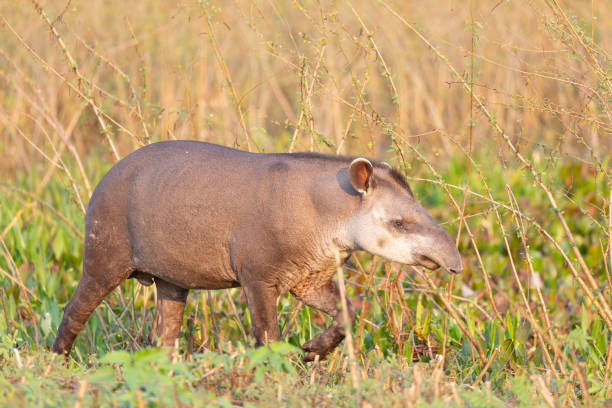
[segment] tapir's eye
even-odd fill
[[[404,231],[406,230],[406,224],[401,220],[396,220],[392,221],[392,224],[397,230]]]

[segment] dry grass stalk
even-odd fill
[[[559,4],[557,0],[550,0],[545,3],[552,9],[554,13],[558,13],[562,18],[565,24],[566,29],[570,32],[572,37],[580,46],[589,58],[587,60],[589,65],[600,79],[602,78],[607,87],[608,91],[612,93],[612,82],[609,75],[601,66],[598,60],[593,54],[593,50],[585,44],[581,37],[578,34],[573,24],[569,20],[563,9]]]
[[[245,344],[248,344],[248,339],[247,334],[241,319],[234,301],[231,294],[229,290],[224,291],[227,297],[228,301],[230,305],[236,321],[237,322],[243,337]]]
[[[54,26],[37,0],[31,0],[32,3],[35,9],[47,24],[50,30],[53,34],[64,55],[65,55],[71,68],[78,79],[79,83],[79,88],[83,89],[83,87],[87,82],[80,72],[77,64],[68,50],[62,38]],[[83,95],[91,107],[99,122],[102,132],[105,136],[114,155],[116,160],[120,159],[117,149],[110,136],[110,130],[107,126],[105,121],[102,116],[100,110],[94,101],[92,97],[84,93]]]
[[[32,307],[30,296],[40,302],[40,299],[29,290],[24,284],[16,264],[4,239],[0,238],[0,242],[2,245],[1,251],[3,256],[10,268],[13,275],[12,281],[16,281],[21,291],[22,296],[25,300],[30,319],[34,328],[36,350],[40,351],[40,333],[39,328],[36,322],[36,316]]]
[[[355,389],[359,388],[359,370],[355,354],[352,333],[352,321],[349,317],[347,297],[344,281],[344,277],[341,265],[340,255],[338,251],[336,251],[337,278],[341,301],[342,312],[344,324],[345,340],[350,362],[350,371],[352,384]]]
[[[536,382],[538,386],[538,390],[550,408],[555,408],[556,406],[551,392],[542,378],[543,377],[539,375],[535,375],[530,378]]]
[[[608,213],[608,223],[609,221],[608,230],[608,245],[610,266],[612,270],[612,187],[610,191]],[[604,384],[608,384],[608,381],[612,372],[612,339],[610,339],[608,346],[606,364],[604,378]],[[609,287],[609,293],[612,293],[612,287]]]
[[[495,302],[490,282],[490,278],[483,261],[475,238],[466,220],[460,207],[446,186],[443,186],[448,197],[456,210],[460,215],[461,226],[462,224],[464,226],[469,237],[481,270],[483,276],[488,297],[492,308],[499,321],[503,321],[503,318],[497,309]],[[429,160],[426,159],[421,152],[411,145],[406,143],[409,149],[413,151],[416,155],[429,169],[436,178],[440,180],[442,179]],[[463,189],[465,193],[467,190],[467,185]]]
[[[77,393],[77,399],[73,407],[76,408],[81,408],[87,390],[88,384],[89,383],[85,380],[81,380],[80,382],[79,380],[79,385]]]
[[[483,364],[487,361],[484,351],[480,343],[472,336],[463,323],[462,319],[460,319],[457,313],[455,306],[448,300],[447,296],[442,292],[437,291],[437,288],[433,281],[425,274],[421,273],[421,275],[430,287],[431,289],[435,291],[439,298],[442,302],[447,310],[451,315],[460,329],[474,347],[475,347],[480,359]]]
[[[247,145],[247,150],[251,152],[251,142],[240,103],[240,99],[235,89],[230,72],[220,51],[218,46],[213,25],[213,17],[205,4],[202,1],[198,1],[202,18],[205,20],[208,28],[208,36],[212,47],[214,51],[217,62],[223,74],[229,88],[230,89],[238,116],[244,139]],[[236,140],[235,145],[239,145]]]
[[[492,352],[490,356],[482,370],[480,374],[472,385],[473,388],[477,387],[487,372],[490,366],[501,349],[497,346]]]
[[[312,95],[316,82],[318,72],[325,52],[326,47],[324,44],[320,49],[318,58],[312,75],[312,79],[309,86],[307,86],[307,91],[303,101],[302,102],[302,108],[299,115],[292,138],[288,150],[289,154],[293,151],[297,138],[299,134],[306,111],[305,108],[306,105],[310,106],[310,102]],[[310,149],[312,152],[312,134],[311,132],[311,140]],[[307,77],[303,73],[302,78],[306,81]],[[305,73],[305,70],[302,71]]]

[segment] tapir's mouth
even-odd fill
[[[441,264],[429,257],[425,255],[417,255],[416,258],[418,264],[430,270],[434,270],[440,268]],[[450,267],[444,266],[444,269],[453,274],[456,274],[462,271],[462,267],[460,263],[458,267]]]
[[[430,270],[434,270],[439,268],[440,266],[437,262],[425,255],[418,254],[420,255],[416,255],[416,259],[419,264]]]

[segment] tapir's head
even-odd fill
[[[351,185],[361,197],[358,209],[348,222],[348,233],[357,247],[390,260],[411,265],[420,265],[432,270],[441,267],[455,273],[462,271],[461,257],[454,242],[446,231],[438,225],[416,200],[404,177],[385,163],[377,163],[375,167],[370,161],[364,158],[356,158],[350,165],[348,172]]]

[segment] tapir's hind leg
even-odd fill
[[[307,278],[291,290],[291,293],[304,303],[328,314],[333,318],[332,324],[325,330],[319,333],[314,337],[303,345],[302,349],[307,352],[304,357],[304,361],[313,361],[318,354],[322,358],[335,349],[345,336],[344,320],[340,303],[340,293],[337,284],[330,279],[321,286],[316,284],[316,279],[311,280]],[[354,312],[351,304],[347,297],[347,302],[350,322],[354,320]]]
[[[173,346],[179,334],[182,322],[185,305],[188,294],[188,290],[156,278],[155,282],[157,293],[157,301],[154,321],[149,336],[149,343],[156,344],[159,338],[162,346]]]
[[[86,236],[84,245],[83,266],[83,274],[72,298],[65,308],[63,318],[58,329],[58,333],[52,350],[57,353],[66,355],[70,353],[75,338],[82,329],[91,314],[107,295],[129,277],[133,270],[130,260],[130,247],[127,233],[122,225],[104,224],[97,219],[113,220],[117,215],[107,212],[100,212],[98,206],[90,204],[86,218]],[[95,193],[90,201],[94,202],[99,194]]]
[[[118,276],[110,279],[101,279],[97,276],[90,273],[85,272],[82,277],[73,296],[65,308],[63,318],[58,329],[58,333],[52,349],[56,353],[65,355],[69,354],[76,337],[82,330],[89,317],[96,308],[110,292],[118,286],[126,278]]]

